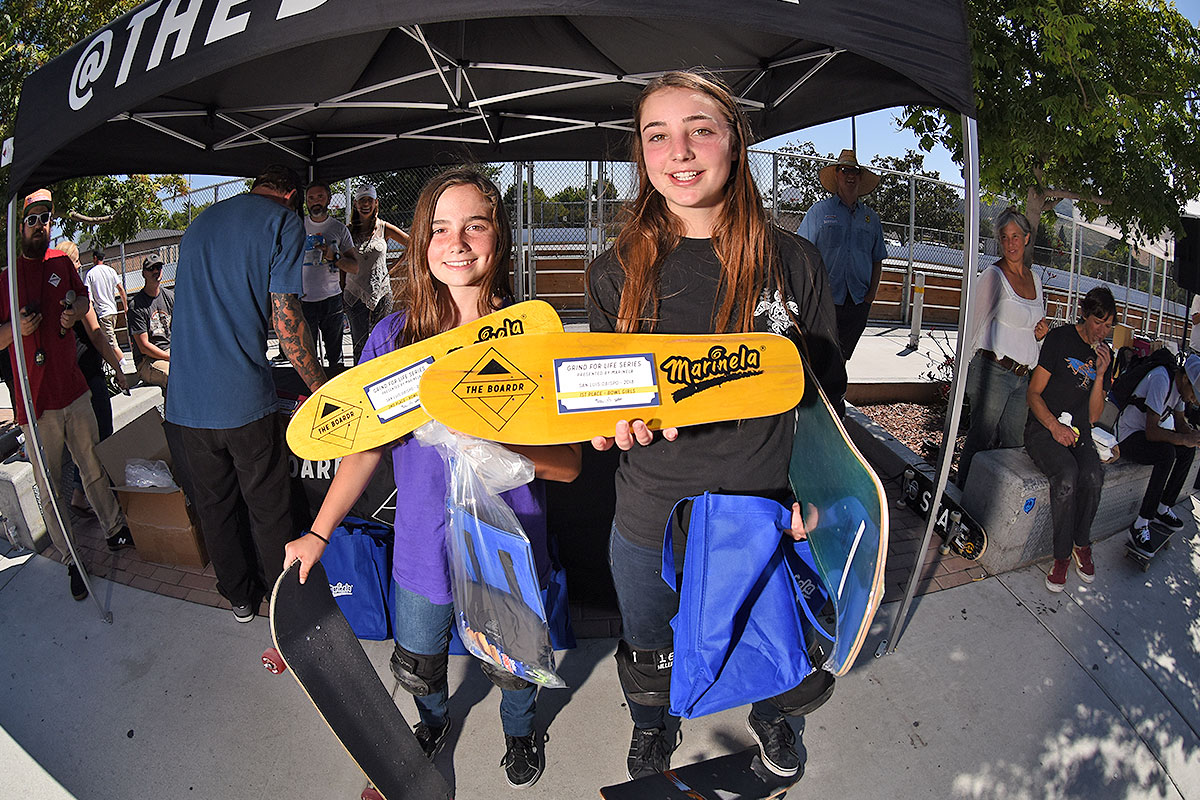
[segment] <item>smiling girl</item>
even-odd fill
[[[847,379],[837,340],[833,305],[819,254],[812,244],[773,225],[764,209],[746,158],[751,135],[746,117],[726,86],[691,72],[670,72],[650,82],[635,103],[633,148],[640,185],[613,248],[593,262],[588,271],[589,320],[593,331],[705,334],[714,332],[769,331],[790,337],[835,407],[840,407]],[[758,495],[784,502],[790,501],[787,475],[794,425],[792,414],[667,430],[657,439],[641,420],[618,422],[614,437],[592,440],[600,451],[616,444],[622,451],[616,478],[617,506],[610,539],[610,561],[623,623],[623,639],[618,650],[619,669],[634,725],[627,765],[631,779],[667,769],[673,745],[665,730],[672,635],[670,624],[679,600],[659,576],[664,529],[676,500],[708,491]],[[748,723],[768,767],[782,775],[794,775],[799,767],[792,731],[778,704],[765,701],[754,704]],[[818,670],[818,695],[831,687],[832,676]]]
[[[323,553],[329,537],[367,486],[386,450],[390,448],[398,496],[393,569],[396,626],[392,670],[401,685],[415,696],[420,721],[413,731],[430,759],[444,743],[450,727],[446,673],[453,607],[445,540],[446,479],[440,454],[407,436],[389,445],[343,458],[310,532],[286,546],[285,565],[299,558],[301,583]],[[365,361],[475,320],[510,303],[511,230],[498,190],[486,176],[462,167],[442,173],[425,184],[417,203],[409,247],[404,259],[409,298],[406,308],[383,319],[373,330],[362,352]],[[550,571],[545,522],[545,480],[573,481],[580,469],[580,444],[545,447],[509,447],[534,462],[536,480],[501,495],[517,516],[530,541],[543,588]],[[542,751],[533,732],[536,686],[485,665],[484,672],[503,690],[500,711],[507,749],[501,762],[510,786],[530,786],[538,779],[543,767]]]

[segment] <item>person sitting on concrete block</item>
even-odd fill
[[[1150,539],[1149,526],[1154,523],[1172,531],[1183,528],[1183,523],[1170,508],[1177,503],[1193,459],[1195,448],[1200,445],[1200,433],[1185,420],[1185,404],[1196,404],[1200,389],[1200,356],[1188,355],[1183,370],[1160,366],[1150,370],[1136,386],[1118,418],[1117,431],[1121,455],[1128,460],[1152,466],[1152,473],[1136,519],[1128,528],[1133,547],[1144,553]]]

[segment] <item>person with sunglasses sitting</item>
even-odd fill
[[[880,280],[882,265],[886,252],[881,224],[877,213],[859,200],[879,186],[880,176],[859,165],[853,150],[844,148],[836,162],[821,169],[818,175],[821,184],[831,195],[810,207],[796,233],[815,244],[820,252],[827,272],[835,306],[839,342],[844,359],[848,362],[864,331]]]
[[[128,324],[137,373],[144,382],[162,388],[165,397],[167,390],[170,356],[171,320],[174,302],[173,290],[161,286],[162,260],[156,255],[145,257],[142,267],[144,287],[131,298]]]

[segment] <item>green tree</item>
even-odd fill
[[[994,196],[1023,198],[1025,214],[1034,228],[1058,200],[1073,199],[1089,220],[1102,213],[1127,234],[1152,237],[1178,224],[1179,210],[1187,200],[1200,194],[1200,116],[1194,99],[1200,83],[1200,33],[1166,0],[1012,0],[1000,6],[985,0],[967,0],[979,136],[981,187]],[[962,162],[962,133],[958,114],[910,106],[902,123],[918,135],[923,150],[941,142]]]
[[[0,10],[0,140],[13,136],[22,85],[28,75],[82,39],[138,5],[137,0],[6,0]],[[83,178],[61,182],[51,187],[55,197],[55,210],[64,233],[71,238],[85,232],[97,241],[108,242],[131,238],[139,229],[164,225],[167,219],[159,196],[187,190],[181,175],[145,176]],[[0,182],[7,186],[9,171],[0,169]]]
[[[945,231],[961,231],[963,223],[960,198],[954,189],[933,180],[941,180],[938,171],[924,169],[924,155],[909,148],[903,156],[877,156],[871,160],[872,166],[931,179],[916,181],[915,221],[917,227]],[[907,243],[909,215],[911,197],[908,178],[884,173],[879,186],[865,201],[879,214],[881,220],[894,224],[888,230],[900,236],[902,243]]]
[[[778,153],[793,157],[780,159],[778,171],[778,187],[779,197],[772,199],[781,211],[805,211],[827,195],[818,178],[818,173],[823,164],[815,159],[818,155],[812,142],[792,142],[780,147]]]

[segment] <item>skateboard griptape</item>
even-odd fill
[[[387,800],[451,800],[450,791],[441,775],[424,755],[417,740],[335,602],[323,566],[314,564],[304,585],[298,582],[298,564],[291,565],[279,578],[272,593],[270,613],[272,633],[276,647],[288,667],[332,731],[373,784]]]

